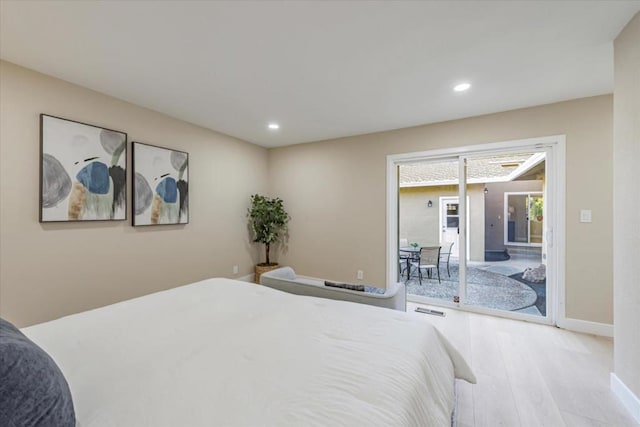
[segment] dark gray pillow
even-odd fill
[[[354,284],[342,283],[338,283],[325,280],[324,285],[330,287],[344,289],[346,289],[354,291],[364,292],[365,290],[365,286],[363,285]]]
[[[14,427],[41,426],[71,427],[75,426],[75,414],[71,394],[67,383],[60,369],[48,354],[25,336],[12,324],[0,318],[0,426]]]

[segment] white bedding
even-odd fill
[[[214,278],[23,329],[24,333],[46,350],[58,363],[70,385],[79,426],[448,426],[453,405],[454,376],[475,382],[472,372],[459,354],[428,322],[398,311],[347,302],[292,295],[265,287],[222,278]]]

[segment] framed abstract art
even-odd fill
[[[126,176],[127,154],[127,134],[122,132],[43,114],[40,114],[40,222],[98,221],[103,220],[127,220]]]
[[[189,220],[189,153],[137,142],[133,142],[132,146],[133,158],[133,226],[179,224],[187,224]]]

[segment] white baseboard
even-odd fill
[[[612,324],[601,323],[569,318],[562,319],[558,319],[558,326],[565,329],[577,332],[585,333],[609,337],[613,337],[614,328]]]
[[[254,274],[250,274],[248,275],[242,276],[235,279],[236,280],[247,282],[253,282],[255,277],[255,275]]]
[[[619,379],[615,373],[611,373],[610,378],[610,387],[613,392],[620,400],[625,407],[636,421],[636,422],[640,423],[640,399]]]

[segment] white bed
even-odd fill
[[[476,382],[473,374],[458,352],[426,321],[402,312],[360,304],[293,295],[253,284],[222,278],[214,278],[30,327],[21,330],[51,355],[64,373],[72,392],[78,426],[445,426],[449,425],[454,402],[454,377]]]

